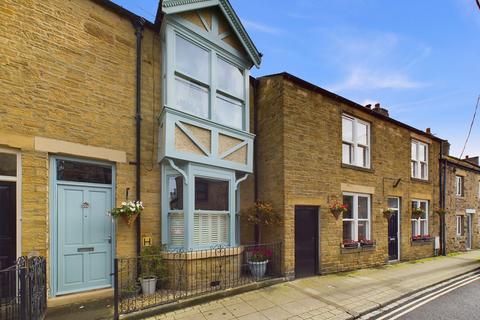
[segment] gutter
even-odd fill
[[[136,98],[135,102],[136,106],[136,112],[135,116],[136,124],[136,150],[135,154],[136,176],[136,201],[141,201],[141,128],[141,55],[141,48],[145,21],[142,17],[138,17],[132,22],[135,29],[136,43]],[[138,256],[141,250],[141,216],[140,214],[136,220],[136,227],[137,239],[136,250]]]

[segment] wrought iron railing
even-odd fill
[[[27,320],[41,320],[45,318],[47,304],[46,269],[46,262],[44,257],[20,257],[13,266],[0,271],[0,319],[4,319],[11,320],[16,319]]]
[[[164,304],[174,303],[180,300],[258,282],[281,277],[282,243],[269,244],[251,245],[231,248],[218,246],[207,250],[185,251],[180,250],[174,251],[165,250],[161,254],[154,256],[115,259],[115,287],[115,318],[122,314],[126,314]],[[268,262],[259,262],[255,263],[251,260],[261,260],[262,255],[267,257]],[[156,281],[147,281],[150,275]]]

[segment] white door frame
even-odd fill
[[[401,198],[397,196],[388,196],[387,199],[387,205],[388,203],[388,199],[393,198],[391,199],[396,199],[398,202],[397,224],[397,259],[391,260],[388,261],[390,262],[401,261],[401,234],[401,213],[402,207]],[[387,223],[387,237],[388,235],[388,221]],[[392,208],[390,209],[394,209],[396,208]]]
[[[0,148],[0,153],[15,154],[17,159],[16,166],[16,177],[8,176],[0,176],[0,181],[9,182],[16,182],[16,254],[18,259],[22,254],[22,202],[22,165],[21,152],[18,150],[6,149]]]

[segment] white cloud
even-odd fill
[[[345,79],[339,83],[330,86],[331,90],[335,91],[356,90],[394,89],[415,89],[424,86],[425,84],[409,79],[409,76],[403,73],[389,70],[372,70],[361,66],[351,69]]]
[[[367,30],[357,30],[347,29],[328,34],[332,44],[329,48],[332,61],[343,74],[342,79],[329,86],[332,91],[343,91],[352,90],[361,91],[386,89],[393,90],[405,90],[421,88],[428,85],[416,79],[412,74],[415,70],[414,66],[427,58],[431,54],[432,48],[390,32],[382,32]]]
[[[248,29],[249,29],[273,35],[278,35],[284,32],[283,31],[283,30],[261,23],[255,21],[249,20],[243,19],[245,20],[242,20],[243,25]]]

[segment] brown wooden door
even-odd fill
[[[295,274],[297,278],[315,275],[318,269],[318,250],[319,246],[318,239],[318,207],[302,207],[295,207]]]
[[[16,257],[16,186],[15,182],[0,182],[0,259],[0,270],[4,269],[14,264]]]

